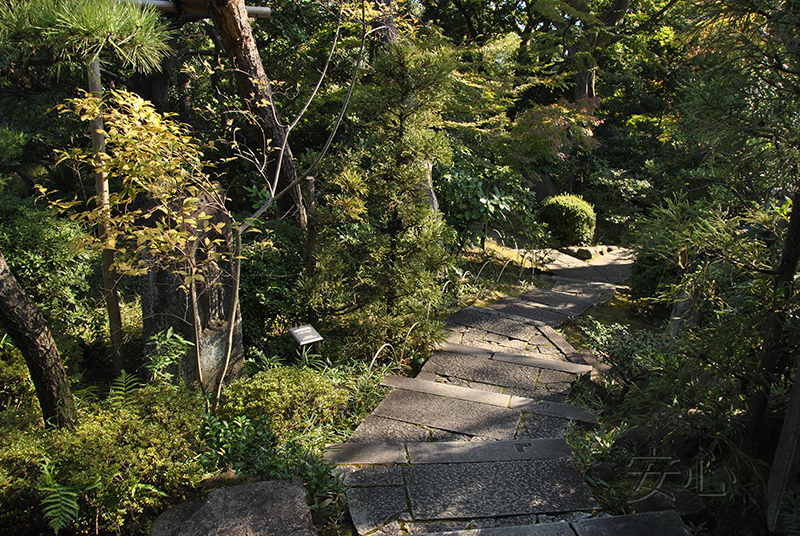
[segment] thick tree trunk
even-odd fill
[[[10,271],[0,251],[0,323],[25,359],[39,400],[45,424],[73,430],[77,421],[73,398],[68,384],[65,370],[58,350],[44,318],[37,306],[31,301]]]
[[[782,339],[785,316],[780,308],[775,308],[768,317],[761,353],[759,369],[750,385],[755,390],[748,402],[745,436],[751,447],[755,447],[763,429],[763,421],[768,406],[770,390],[770,378],[774,376],[781,355]],[[773,292],[778,300],[790,295],[792,284],[800,256],[800,190],[796,190],[792,197],[792,209],[779,265],[773,281]]]
[[[282,154],[278,156],[281,160],[280,176],[277,191],[292,183],[297,177],[296,165],[287,138],[286,129],[281,123],[272,99],[272,90],[253,37],[252,30],[243,0],[207,0],[208,9],[212,19],[222,38],[224,45],[233,64],[235,76],[241,98],[246,102],[248,109],[257,115],[263,124],[267,137],[271,138],[274,146],[284,148]],[[299,184],[292,191],[298,224],[305,229],[307,223],[307,217]]]

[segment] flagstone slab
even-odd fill
[[[346,495],[351,518],[356,529],[359,534],[364,534],[378,529],[408,510],[405,489],[401,486],[387,486],[383,487],[352,487],[346,490]]]
[[[541,333],[537,328],[535,322],[529,319],[512,318],[497,311],[471,306],[455,313],[448,318],[448,322],[455,323],[517,339],[528,340]],[[462,340],[469,340],[466,332]]]
[[[594,415],[586,409],[581,407],[568,404],[554,403],[520,397],[512,396],[510,408],[525,412],[571,420],[593,423],[597,420]]]
[[[591,365],[585,365],[564,361],[541,358],[534,356],[517,354],[505,352],[497,352],[492,355],[492,360],[551,370],[556,370],[571,374],[582,375],[591,373],[593,369]]]
[[[521,412],[501,407],[400,389],[394,389],[374,411],[372,415],[409,423],[431,427],[451,432],[502,440],[513,440],[521,417]]]
[[[431,382],[415,378],[410,378],[392,375],[388,375],[381,383],[382,386],[390,387],[420,392],[446,397],[450,397],[478,403],[502,407],[508,407],[511,400],[511,396],[500,393],[478,390],[460,386],[436,382]]]
[[[398,392],[412,392],[436,396],[441,398],[504,408],[509,408],[528,413],[533,413],[567,419],[588,422],[596,422],[593,414],[584,408],[572,405],[513,395],[481,391],[460,386],[390,375],[385,378],[381,385],[398,388],[389,395]],[[372,413],[376,415],[380,415],[399,420],[404,420],[386,413],[395,407],[390,404],[390,409],[385,408],[379,413],[384,403],[390,399],[388,395],[383,403]],[[436,428],[452,429],[434,424],[428,424]],[[559,383],[557,388],[568,390],[569,386],[563,387]],[[557,374],[554,370],[546,372]],[[417,421],[406,421],[414,423]],[[462,430],[452,430],[458,432]]]
[[[517,298],[507,298],[491,303],[490,309],[506,314],[521,317],[534,322],[551,326],[559,326],[568,320],[573,316],[564,312],[555,310],[547,306],[538,304]]]
[[[541,326],[540,329],[541,333],[551,341],[553,345],[557,347],[559,351],[565,355],[576,353],[576,351],[556,330],[549,326]]]
[[[539,288],[534,288],[517,296],[516,299],[525,302],[549,308],[560,313],[570,316],[578,316],[597,303],[593,298],[585,298],[579,295],[558,292],[558,291]]]
[[[403,464],[408,462],[403,443],[394,444],[382,443],[353,443],[349,442],[341,444],[328,446],[325,451],[323,457],[327,460],[334,462],[340,465],[383,464]]]
[[[484,349],[493,352],[512,352],[539,358],[561,361],[566,361],[565,357],[556,346],[551,344],[543,345],[526,345],[524,349],[505,344],[494,343],[483,340],[477,340],[469,343],[473,347]]]
[[[439,442],[433,443],[419,443],[406,445],[410,465],[427,464],[477,462],[491,462],[502,461],[568,458],[572,456],[572,452],[564,439],[538,439],[522,441],[495,441],[472,443]]]
[[[598,505],[581,476],[569,460],[563,459],[431,465],[414,465],[403,468],[413,519],[418,520],[438,520],[540,513],[553,513],[595,509]]]
[[[438,352],[433,354],[422,368],[422,372],[429,372],[444,376],[453,376],[462,379],[494,385],[528,390],[533,392],[537,391],[538,380],[543,370],[535,367],[491,360],[484,358],[451,353]],[[567,375],[570,380],[574,379],[574,375]],[[545,387],[540,386],[538,390],[546,390]]]
[[[647,535],[670,536],[690,536],[691,534],[688,530],[678,514],[673,510],[668,511],[590,519],[579,521],[572,524],[574,530],[577,536],[636,536]]]
[[[552,290],[559,293],[575,295],[584,299],[590,300],[597,304],[603,303],[613,298],[616,292],[617,285],[613,283],[594,281],[577,280],[563,277],[554,276],[550,278],[553,282]]]
[[[347,487],[364,487],[387,486],[404,486],[403,476],[401,467],[392,465],[369,465],[360,468],[357,470],[345,475],[344,484]]]
[[[389,444],[400,444],[408,442],[420,442],[428,440],[430,432],[424,428],[393,419],[384,418],[373,414],[368,416],[362,421],[348,440],[348,443],[377,443],[381,442]]]
[[[527,432],[527,437],[533,440],[545,438],[563,438],[569,425],[570,420],[562,418],[543,415],[531,414],[525,414],[523,422],[525,432]],[[520,439],[524,433],[518,432],[517,438]]]
[[[465,530],[450,531],[444,532],[428,533],[428,536],[576,536],[567,522],[557,522],[555,523],[550,523],[516,526],[512,526]]]

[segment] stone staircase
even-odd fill
[[[596,371],[553,328],[614,296],[615,288],[629,277],[627,251],[615,250],[589,264],[556,252],[549,252],[552,289],[534,289],[518,297],[501,299],[486,308],[470,307],[454,313],[446,322],[448,337],[415,378],[388,376],[382,383],[393,390],[344,444],[330,446],[326,453],[344,475],[351,518],[360,536],[414,534],[449,535],[625,536],[649,533],[653,536],[668,536],[689,534],[675,511],[615,517],[605,516],[571,460],[572,453],[563,436],[568,426],[594,423],[594,416],[583,408],[564,403],[574,381]]]

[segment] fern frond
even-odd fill
[[[77,517],[79,508],[77,501],[77,492],[68,487],[57,484],[49,486],[43,486],[38,489],[48,493],[41,502],[43,509],[44,516],[48,519],[48,526],[53,529],[56,535],[63,529],[72,524]]]
[[[127,373],[124,369],[121,373],[110,385],[109,400],[116,403],[124,403],[136,389],[140,387],[139,379],[136,375]]]

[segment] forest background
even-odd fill
[[[584,402],[608,413],[608,427],[576,439],[590,455],[583,470],[598,482],[595,466],[617,455],[608,446],[631,425],[658,418],[740,476],[717,508],[720,535],[729,522],[763,534],[765,483],[792,384],[798,335],[795,276],[800,245],[800,218],[795,210],[800,139],[800,10],[789,1],[426,1],[359,3],[286,1],[270,4],[272,18],[247,22],[243,2],[181,2],[173,15],[118,2],[23,0],[0,3],[0,308],[4,335],[1,339],[0,527],[23,534],[42,529],[136,533],[147,531],[154,516],[171,503],[201,494],[206,477],[229,468],[241,475],[302,477],[320,525],[332,533],[343,531],[341,486],[318,458],[322,445],[342,439],[380,397],[379,377],[388,370],[419,367],[440,335],[440,312],[480,295],[481,266],[493,265],[490,235],[531,248],[561,245],[558,222],[547,222],[538,210],[544,199],[563,193],[578,195],[594,207],[598,224],[591,241],[637,247],[631,298],[656,330],[631,334],[630,327],[585,325],[584,330],[619,372],[615,380],[586,394]],[[608,510],[628,511],[631,490],[622,483],[601,482],[597,490]],[[310,322],[324,341],[299,350],[288,329]],[[660,327],[676,302],[690,306],[666,337]],[[515,284],[534,258],[512,258]],[[495,269],[501,282],[505,259]]]

